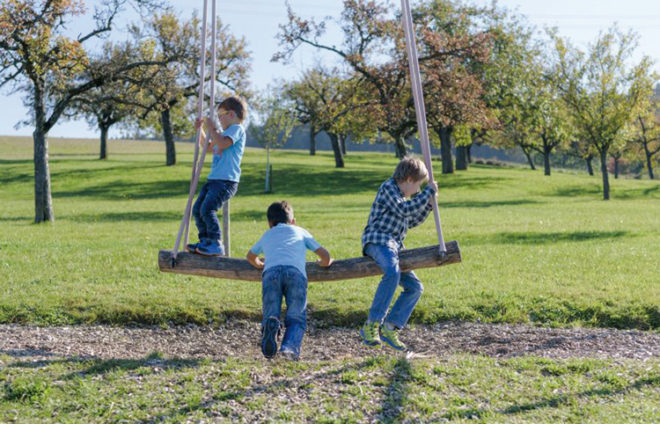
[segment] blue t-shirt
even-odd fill
[[[239,182],[241,171],[240,167],[241,161],[244,151],[246,139],[245,130],[241,124],[235,124],[228,127],[222,134],[222,136],[231,138],[233,143],[230,147],[220,153],[215,145],[213,149],[213,159],[210,172],[208,176],[208,180],[225,180]]]
[[[272,267],[279,265],[287,265],[296,267],[307,278],[305,266],[306,260],[306,250],[316,251],[321,246],[309,232],[302,228],[294,225],[280,223],[266,231],[258,241],[251,247],[250,251],[256,255],[264,253],[265,261],[264,271]]]

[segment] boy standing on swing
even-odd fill
[[[404,248],[403,243],[407,230],[422,224],[431,211],[437,189],[436,183],[429,183],[420,193],[420,186],[427,180],[428,174],[426,167],[420,159],[407,157],[399,162],[392,176],[380,186],[372,206],[368,221],[362,236],[363,254],[375,260],[383,272],[383,276],[378,286],[366,321],[360,330],[360,336],[365,345],[381,348],[381,341],[398,351],[406,351],[406,346],[398,339],[398,331],[405,326],[423,291],[423,286],[413,271],[401,272],[399,265],[399,251]],[[391,302],[398,285],[402,286],[403,290],[389,312]]]
[[[221,241],[220,223],[217,216],[217,210],[236,193],[240,178],[241,170],[240,166],[245,146],[246,139],[245,130],[242,125],[247,115],[247,107],[244,100],[236,96],[231,96],[222,101],[217,108],[217,113],[221,128],[217,128],[210,116],[196,121],[196,128],[203,126],[201,141],[205,142],[207,134],[210,140],[206,151],[214,154],[208,180],[203,186],[192,210],[196,225],[198,229],[199,242],[187,245],[187,251],[208,256],[222,256],[226,254]]]

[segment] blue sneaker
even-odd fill
[[[279,320],[275,317],[270,316],[262,329],[262,339],[261,346],[262,352],[265,357],[269,359],[273,358],[276,354],[278,349],[277,343],[277,339],[280,331],[280,324]]]
[[[197,253],[196,251],[197,247],[202,247],[200,246],[206,245],[210,243],[209,239],[204,238],[199,241],[200,242],[188,244],[185,249],[190,253]]]
[[[207,244],[201,244],[196,247],[196,252],[202,255],[207,256],[224,256],[225,254],[224,249],[219,243],[215,242],[211,242]]]
[[[299,355],[295,350],[290,348],[286,346],[284,346],[280,348],[279,352],[284,358],[288,360],[295,361],[299,360]]]

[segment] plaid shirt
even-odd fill
[[[368,221],[362,236],[362,243],[363,249],[369,243],[386,245],[398,251],[403,248],[403,243],[407,230],[423,223],[432,209],[430,200],[435,192],[428,186],[410,200],[405,199],[395,180],[391,177],[381,185],[372,206]]]

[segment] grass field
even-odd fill
[[[50,139],[50,161],[56,223],[45,225],[34,225],[32,145],[28,138],[0,138],[0,274],[0,322],[50,324],[93,323],[129,324],[214,323],[236,316],[258,319],[260,312],[260,288],[259,284],[159,273],[157,266],[157,250],[172,247],[186,201],[193,146],[178,143],[178,165],[165,168],[163,143],[110,140],[108,161],[97,160],[98,141]],[[445,239],[460,241],[463,264],[418,271],[426,289],[411,321],[424,324],[453,319],[492,322],[524,322],[547,325],[578,325],[649,329],[660,329],[660,182],[626,179],[612,180],[612,201],[601,201],[600,178],[568,172],[556,172],[550,177],[526,169],[473,166],[466,172],[439,176],[439,201]],[[305,227],[338,258],[360,256],[360,236],[378,185],[392,173],[397,160],[389,155],[348,153],[346,169],[335,169],[329,152],[312,157],[304,152],[276,151],[271,155],[274,169],[274,194],[263,194],[265,156],[261,150],[246,150],[242,180],[231,206],[232,255],[241,257],[266,228],[265,209],[274,200],[286,199],[292,202],[299,225]],[[355,325],[363,319],[378,281],[377,277],[332,283],[312,283],[309,292],[310,317],[323,324]],[[436,244],[432,218],[408,234],[407,247]]]
[[[8,366],[0,376],[5,382],[5,397],[0,404],[0,419],[4,422],[38,423],[47,422],[105,423],[140,422],[306,422],[329,423],[378,422],[393,423],[405,422],[576,423],[655,423],[660,413],[660,363],[620,363],[588,359],[557,361],[535,358],[501,360],[471,355],[453,355],[445,358],[409,361],[404,358],[377,356],[362,360],[304,363],[279,362],[265,366],[263,362],[229,359],[225,361],[166,359],[155,353],[146,358],[125,360],[47,360],[36,363],[0,356]]]
[[[162,353],[113,359],[50,355],[35,359],[33,351],[0,350],[0,422],[42,423],[203,422],[398,422],[658,423],[660,415],[660,360],[546,359],[532,356],[510,359],[446,353],[439,341],[436,355],[420,359],[383,355],[327,361],[305,356],[302,362],[272,361],[230,356],[224,360],[165,357]],[[229,317],[260,319],[260,284],[159,273],[157,266],[157,250],[172,247],[186,201],[193,146],[178,144],[179,165],[165,168],[163,143],[109,141],[110,160],[96,160],[97,141],[52,139],[50,160],[56,223],[33,225],[33,177],[31,141],[25,138],[0,138],[0,323],[63,324],[221,324]],[[613,181],[612,201],[602,202],[598,177],[559,171],[550,177],[524,169],[475,166],[468,171],[439,177],[441,214],[446,239],[460,241],[463,264],[418,271],[426,290],[412,318],[413,323],[463,320],[561,326],[582,325],[660,330],[660,183],[625,179]],[[288,199],[294,204],[297,220],[338,258],[360,256],[360,236],[378,185],[390,175],[397,161],[389,155],[348,153],[346,169],[334,169],[332,156],[323,152],[312,158],[304,152],[274,151],[274,194],[263,195],[264,155],[260,150],[247,150],[238,194],[232,202],[232,254],[241,257],[266,228],[265,209],[272,200]],[[310,314],[316,325],[358,325],[365,317],[378,277],[331,283],[311,283],[309,291]],[[408,234],[407,245],[413,247],[437,243],[432,219]]]

